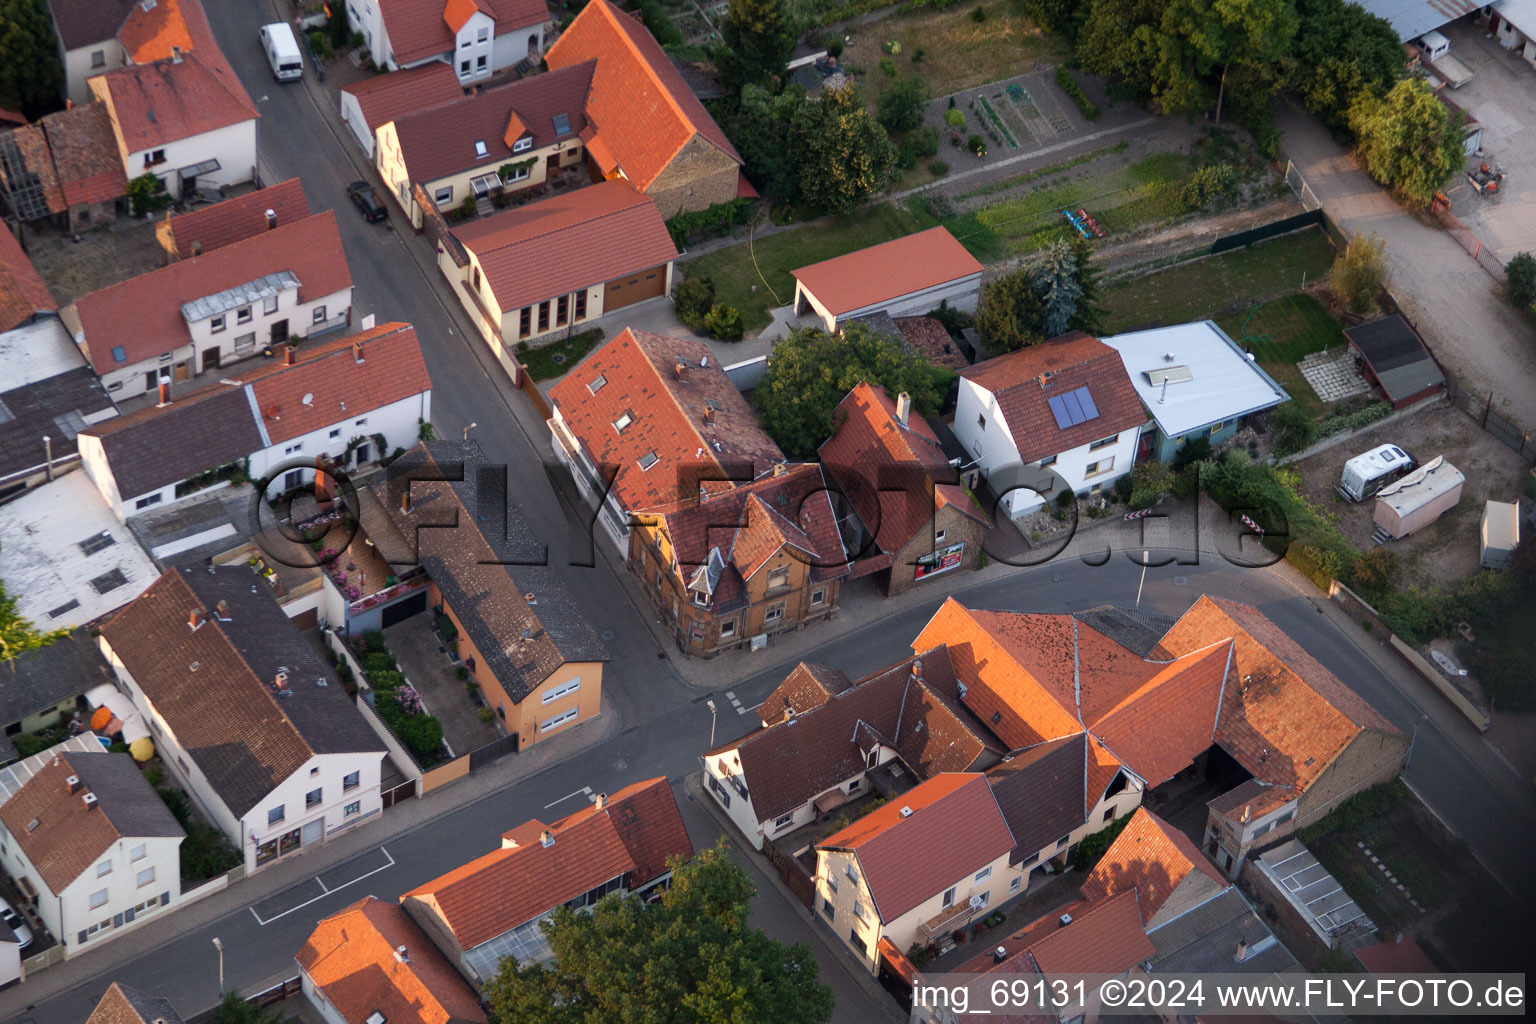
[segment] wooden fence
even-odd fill
[[[796,857],[784,851],[765,836],[763,843],[763,853],[779,873],[781,878],[794,895],[809,909],[814,909],[815,895],[815,886],[814,879],[804,866]]]

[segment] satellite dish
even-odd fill
[[[313,393],[306,393],[301,400],[303,405],[309,406],[313,405],[314,397]]]

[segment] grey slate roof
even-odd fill
[[[99,437],[114,479],[124,500],[159,489],[267,448],[260,434],[244,389],[216,386],[178,400],[165,410],[151,406],[82,431]]]
[[[50,6],[58,36],[66,49],[73,49],[114,38],[126,20],[135,0],[50,0]]]
[[[72,427],[58,418],[76,412],[82,417],[113,408],[113,404],[92,370],[83,366],[0,394],[0,406],[6,411],[0,414],[0,478],[44,464],[46,456],[41,436],[50,435],[54,460],[66,458],[77,450],[73,432],[85,424],[76,419]]]
[[[1344,334],[1363,354],[1390,400],[1397,401],[1444,383],[1444,377],[1417,333],[1399,314],[1345,329]]]
[[[1015,855],[1021,858],[1037,853],[1084,823],[1086,774],[1086,733],[1079,734],[1038,744],[987,770],[986,776],[1016,842]]]
[[[96,644],[84,632],[76,632],[42,648],[23,653],[0,663],[0,726],[8,725],[84,693],[96,685],[112,682],[114,677]]]
[[[101,629],[103,635],[232,812],[241,817],[316,754],[356,753],[384,755],[383,745],[365,723],[332,670],[283,612],[269,589],[244,566],[171,570]],[[189,627],[189,613],[196,607],[209,617],[197,630]],[[220,600],[227,602],[230,620],[222,622],[212,614]],[[287,670],[286,696],[277,692],[273,684],[280,670]]]
[[[86,1024],[182,1024],[183,1020],[168,1000],[136,989],[115,981],[100,1000]]]
[[[177,837],[186,833],[127,752],[69,756],[69,763],[87,791],[97,795],[100,808],[120,835],[135,837]]]
[[[1284,972],[1299,968],[1296,959],[1256,914],[1236,887],[1229,887],[1219,895],[1147,933],[1157,951],[1151,967],[1155,973]],[[1248,950],[1257,950],[1238,962],[1235,957],[1239,942],[1245,942]]]
[[[1104,605],[1077,612],[1073,616],[1143,658],[1147,658],[1177,620],[1172,617]]]
[[[607,650],[582,614],[560,574],[548,567],[500,564],[509,561],[533,561],[541,558],[545,547],[532,534],[517,503],[505,492],[505,477],[494,472],[476,441],[436,441],[419,444],[396,461],[371,489],[396,529],[418,547],[418,558],[493,673],[513,700],[521,700],[563,663],[609,660]],[[400,506],[408,485],[412,503],[408,513]],[[452,529],[417,528],[458,524]]]

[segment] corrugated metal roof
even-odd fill
[[[291,271],[280,271],[217,293],[184,303],[180,307],[182,315],[189,324],[223,313],[249,305],[287,289],[298,288],[301,284]]]

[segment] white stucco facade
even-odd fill
[[[60,43],[58,51],[64,71],[64,96],[75,105],[90,102],[93,96],[87,81],[90,77],[114,70],[132,63],[124,47],[115,37],[67,51]]]
[[[1026,464],[1022,460],[1011,429],[994,393],[964,377],[960,379],[953,430],[986,479],[992,492],[1000,497],[1000,507],[1014,520],[1037,510],[1063,486],[1082,496],[1092,496],[1112,487],[1118,478],[1132,470],[1141,429],[1131,428]]]
[[[751,782],[744,777],[735,749],[705,756],[705,788],[718,805],[724,810],[741,833],[756,849],[761,849],[765,840],[785,835],[817,818],[816,802],[835,792],[839,793],[838,803],[862,796],[869,791],[866,776],[868,771],[896,758],[895,750],[880,744],[871,764],[856,774],[812,795],[800,804],[770,820],[760,820],[751,799]]]
[[[212,160],[218,161],[218,168],[197,175],[196,182],[199,187],[220,187],[253,181],[256,176],[257,150],[257,118],[252,118],[184,138],[163,142],[149,147],[130,149],[117,125],[118,118],[104,78],[90,80],[90,91],[112,111],[114,132],[127,177],[131,180],[147,172],[153,173],[160,178],[173,198],[180,199],[182,186],[180,170]]]
[[[351,27],[363,35],[365,43],[377,66],[390,71],[417,67],[435,61],[449,62],[462,84],[468,85],[487,78],[498,71],[515,66],[528,56],[542,54],[546,23],[516,28],[500,26],[483,11],[476,11],[455,34],[452,48],[405,61],[399,58],[389,37],[382,7],[393,4],[434,3],[438,0],[347,0],[346,6]]]

